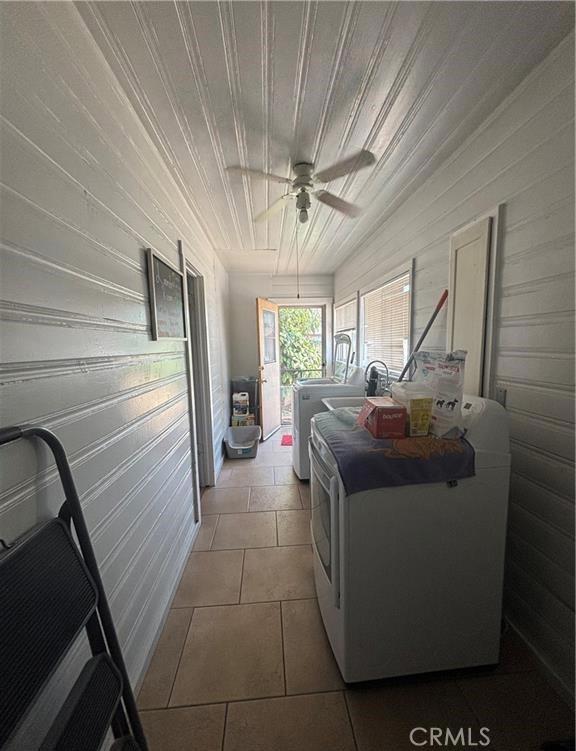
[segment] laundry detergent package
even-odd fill
[[[249,414],[249,396],[248,392],[234,392],[232,397],[233,409],[233,415],[245,415]]]
[[[431,390],[425,386],[417,383],[407,382],[392,382],[391,387],[392,397],[394,401],[406,407],[408,414],[408,435],[411,437],[420,437],[428,435],[430,428],[433,400],[433,394]]]
[[[390,397],[371,397],[365,399],[363,406],[357,419],[357,424],[365,428],[376,438],[405,438],[407,411],[405,407],[396,403]]]
[[[458,438],[464,433],[461,407],[463,398],[466,350],[457,350],[450,353],[440,354],[423,351],[415,353],[416,370],[412,382],[420,384],[431,390],[433,397],[431,423],[431,432],[438,437],[447,438]]]
[[[232,415],[231,420],[231,426],[235,427],[254,426],[256,423],[255,414],[245,414],[243,415]]]

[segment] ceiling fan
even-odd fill
[[[228,167],[227,170],[291,186],[291,190],[272,203],[269,208],[255,217],[253,222],[261,222],[278,212],[284,207],[286,199],[295,197],[299,221],[304,224],[308,219],[308,210],[311,204],[311,195],[320,202],[350,217],[357,217],[361,212],[361,208],[327,191],[315,188],[315,183],[327,183],[335,179],[358,171],[375,163],[376,158],[370,151],[362,150],[355,154],[325,169],[314,174],[314,164],[306,162],[295,163],[292,168],[295,177],[291,179],[269,173],[236,166]]]

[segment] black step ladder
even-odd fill
[[[41,427],[25,426],[0,429],[0,446],[22,439],[36,438],[45,442],[53,453],[66,498],[56,518],[40,523],[9,545],[3,541],[0,553],[0,750],[12,739],[33,709],[40,693],[82,632],[86,630],[92,656],[86,663],[39,747],[39,751],[99,751],[110,727],[114,737],[113,751],[147,751],[147,745],[77,492],[63,445],[53,433]],[[78,541],[78,547],[72,537],[72,529]]]

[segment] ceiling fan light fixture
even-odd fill
[[[310,206],[310,197],[307,191],[303,187],[298,194],[297,198],[296,207],[298,211],[298,218],[301,223],[306,223],[308,220],[308,209]]]
[[[296,197],[296,206],[299,223],[306,223],[309,217],[308,212],[310,205],[310,194],[314,195],[317,201],[351,218],[359,216],[361,212],[361,208],[325,190],[315,188],[315,182],[326,183],[338,178],[355,173],[362,169],[375,163],[377,158],[370,151],[362,150],[347,158],[314,175],[314,164],[310,162],[297,162],[292,165],[292,172],[296,176],[292,179],[274,174],[237,166],[227,167],[228,171],[290,185],[292,190],[281,196],[264,211],[254,217],[253,221],[257,223],[264,221],[283,209],[286,199]]]

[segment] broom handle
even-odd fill
[[[448,296],[448,290],[444,290],[435,309],[417,342],[400,375],[398,381],[402,381],[414,358],[415,353],[419,350],[422,343],[435,320],[445,303]]]

